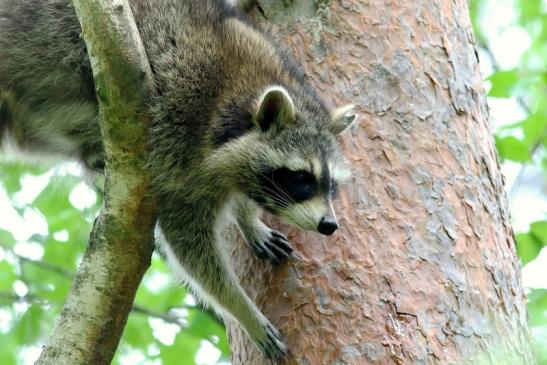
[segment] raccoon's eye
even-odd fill
[[[295,182],[300,183],[306,183],[309,177],[309,173],[308,173],[304,171],[297,171],[293,173],[293,178]]]
[[[315,195],[317,188],[317,182],[314,176],[310,173],[306,171],[293,171],[286,168],[281,168],[272,171],[268,174],[268,178],[264,182],[264,188],[270,195],[274,195],[278,204],[287,203],[300,202],[308,199]]]

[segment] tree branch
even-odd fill
[[[91,61],[99,105],[101,131],[103,138],[106,168],[105,205],[94,225],[89,244],[64,307],[47,344],[36,364],[109,364],[116,350],[139,284],[150,263],[153,247],[152,243],[155,220],[155,206],[148,196],[149,178],[145,165],[145,157],[147,153],[147,129],[149,122],[145,107],[147,99],[154,86],[149,64],[127,0],[73,0]]]
[[[24,256],[18,254],[4,244],[0,243],[0,248],[1,248],[7,251],[16,258],[23,263],[29,263],[36,266],[48,271],[58,274],[69,279],[73,279],[73,273],[63,267],[56,265],[52,263],[40,260],[34,260]]]
[[[151,317],[160,319],[167,323],[178,325],[181,329],[185,329],[187,327],[184,323],[183,319],[170,313],[165,313],[157,312],[145,307],[135,304],[132,308],[133,313],[139,313]]]
[[[10,302],[21,302],[33,304],[35,303],[42,304],[46,303],[48,302],[36,296],[29,293],[24,296],[19,296],[14,293],[7,291],[0,291],[0,300],[4,299]],[[1,302],[0,304],[0,308],[2,306]]]
[[[186,329],[186,325],[183,318],[177,316],[170,313],[166,313],[158,312],[148,308],[135,304],[131,308],[132,313],[138,313],[153,318],[157,318],[162,320],[166,323],[178,325],[182,329]],[[59,304],[50,300],[43,299],[36,295],[31,293],[21,296],[9,291],[0,291],[0,307],[4,306],[1,301],[5,300],[10,303],[21,302],[30,304],[51,305],[57,305]]]
[[[37,266],[44,270],[58,274],[67,279],[72,280],[74,276],[72,272],[60,266],[45,261],[29,259],[16,253],[4,244],[0,243],[0,247],[4,249],[23,263],[28,263]],[[183,318],[177,316],[170,313],[164,313],[136,304],[132,304],[131,312],[145,315],[151,317],[161,319],[165,322],[177,325],[182,329],[186,328]],[[27,294],[26,296],[22,297],[16,295],[11,292],[0,291],[0,299],[7,299],[13,301],[18,301],[35,302],[39,301],[44,302],[48,302],[35,295]],[[203,308],[201,310],[208,313],[213,318],[221,325],[224,325],[222,321],[218,317],[215,312],[209,309]]]

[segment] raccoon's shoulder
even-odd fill
[[[273,40],[269,34],[244,18],[238,17],[225,18],[223,26],[225,41],[223,45],[223,71],[227,81],[220,94],[216,105],[217,113],[211,126],[214,146],[220,146],[235,139],[256,128],[256,124],[253,120],[253,116],[257,111],[259,101],[266,91],[275,88],[281,88],[295,104],[298,109],[322,109],[323,104],[307,80],[301,68],[294,62],[283,47]]]

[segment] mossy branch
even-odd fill
[[[155,206],[148,193],[150,178],[145,167],[145,158],[147,154],[147,129],[150,121],[146,111],[146,101],[153,88],[153,80],[149,64],[127,0],[73,0],[91,61],[99,104],[101,129],[105,150],[106,173],[105,192],[105,205],[94,225],[89,244],[61,314],[37,364],[109,364],[113,358],[133,303],[136,291],[149,265],[153,248],[153,232],[155,221]]]

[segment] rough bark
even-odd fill
[[[101,116],[100,122],[105,148],[106,168],[105,205],[93,228],[89,244],[63,309],[47,345],[42,352],[37,364],[109,364],[118,345],[139,284],[150,263],[153,246],[153,231],[155,220],[155,210],[153,202],[146,196],[149,184],[149,176],[144,167],[147,150],[146,132],[149,122],[144,105],[153,85],[150,67],[128,4],[127,0],[73,0],[81,24],[92,65]]]
[[[342,227],[333,238],[290,230],[290,238],[301,257],[277,269],[256,261],[243,245],[236,246],[233,258],[246,290],[283,333],[291,353],[285,364],[358,364],[487,363],[534,363],[526,321],[525,299],[498,159],[493,142],[466,0],[401,0],[281,1],[259,0],[260,10],[253,13],[287,46],[323,96],[334,104],[352,102],[358,105],[363,116],[359,124],[342,138],[344,149],[352,163],[354,179],[343,191],[336,206]],[[233,352],[233,364],[261,364],[265,362],[234,323],[227,326]]]

